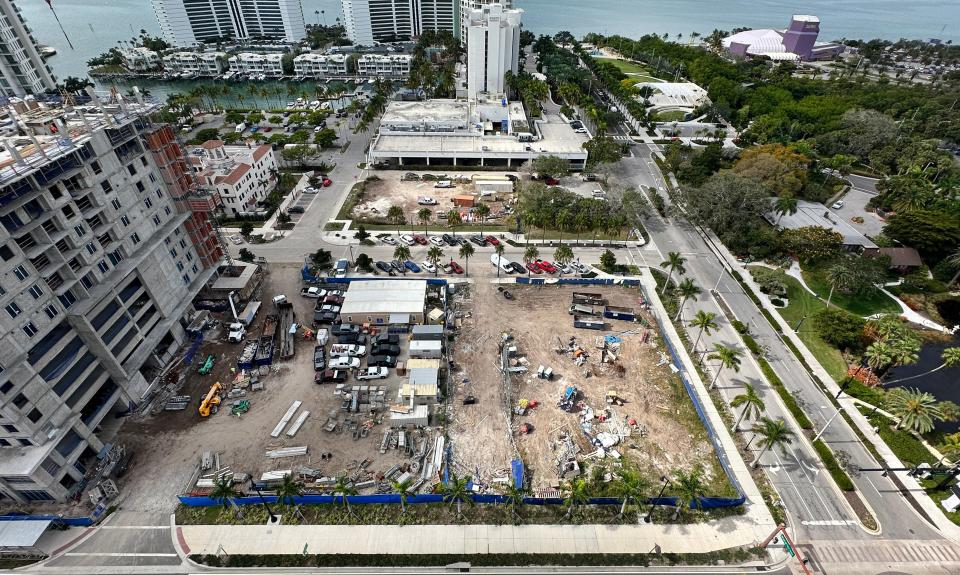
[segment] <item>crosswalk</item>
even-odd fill
[[[861,543],[850,541],[839,543],[835,541],[813,542],[797,546],[803,557],[809,560],[808,568],[815,573],[828,573],[832,575],[842,573],[877,573],[881,566],[893,566],[899,564],[926,564],[930,569],[926,570],[919,565],[910,566],[910,573],[953,573],[960,572],[960,547],[950,545],[944,542],[931,542],[920,540],[902,540],[898,541],[868,542]]]

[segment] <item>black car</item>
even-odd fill
[[[355,324],[345,324],[341,324],[333,326],[331,331],[332,335],[337,336],[345,335],[350,334],[360,334],[360,326]]]
[[[301,206],[294,206],[289,208],[288,208],[287,212],[290,213],[296,213],[301,214],[305,212],[305,208]]]
[[[447,245],[454,246],[458,243],[455,237],[450,234],[444,233],[441,238]]]
[[[338,315],[338,312],[330,311],[321,312],[319,315],[315,315],[315,321],[322,324],[333,323],[336,319]]]
[[[404,273],[405,269],[403,262],[402,262],[398,260],[392,260],[390,263],[391,267],[398,273]]]
[[[391,368],[396,367],[397,359],[395,356],[382,355],[378,356],[369,356],[367,362],[368,367],[386,367]]]
[[[377,356],[397,356],[401,354],[400,345],[382,344],[374,345],[371,351],[371,354]]]
[[[519,263],[517,262],[510,262],[510,266],[511,268],[515,273],[522,274],[526,273],[527,270]]]
[[[320,345],[316,345],[314,353],[314,365],[315,371],[322,371],[326,366],[326,356],[324,347]]]
[[[356,333],[348,333],[343,335],[338,336],[338,343],[343,344],[364,345],[366,341],[366,336],[362,334]]]
[[[469,237],[469,241],[474,243],[481,247],[486,245],[487,243],[484,236],[478,235],[473,235]]]
[[[379,334],[373,339],[372,343],[374,346],[386,344],[395,345],[399,344],[399,335],[395,334]]]
[[[345,370],[335,370],[327,369],[323,371],[315,374],[315,384],[332,383],[342,383],[346,381],[349,373]]]
[[[377,268],[386,273],[388,273],[393,270],[392,266],[388,263],[383,261],[377,261],[376,264],[375,264]]]

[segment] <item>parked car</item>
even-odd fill
[[[455,185],[452,181],[448,180],[440,180],[435,183],[434,187],[437,188],[451,188],[455,187]]]
[[[404,267],[410,271],[414,273],[418,273],[422,270],[415,263],[407,259],[404,263]]]
[[[406,172],[402,178],[402,181],[418,181],[420,178],[418,174],[410,172],[407,173]]]
[[[330,358],[329,367],[332,369],[356,369],[360,367],[360,359],[356,357],[342,356],[339,356]]]
[[[542,271],[538,265],[534,262],[528,262],[526,265],[526,269],[535,274],[540,274],[543,272]]]
[[[241,322],[230,323],[228,327],[229,332],[227,338],[229,342],[237,343],[242,341],[245,339],[246,335],[245,325]]]
[[[336,319],[340,312],[326,311],[320,311],[319,315],[315,315],[315,319],[319,324],[333,323]]]
[[[389,263],[382,261],[377,261],[375,264],[377,268],[386,273],[392,272],[393,271],[392,267]]]
[[[568,265],[570,264],[564,264],[559,266],[558,266],[560,271],[564,274],[571,274],[575,271]]]
[[[445,233],[441,237],[442,241],[448,245],[453,246],[457,245],[456,239],[453,235]]]
[[[838,200],[838,201],[834,203],[831,207],[834,209],[841,209],[845,204],[846,203],[842,200]]]
[[[452,270],[454,274],[460,274],[464,273],[464,271],[462,267],[455,261],[451,261],[449,265]]]
[[[387,377],[389,373],[388,367],[369,367],[355,373],[355,380],[361,381],[378,379],[382,379]]]
[[[413,246],[417,243],[413,236],[406,234],[400,236],[400,241],[409,246]]]
[[[287,213],[289,214],[291,213],[302,214],[305,212],[305,208],[301,206],[297,205],[296,205],[287,209]]]
[[[426,245],[429,243],[427,237],[423,235],[419,234],[417,234],[413,236],[413,238],[416,243],[417,244],[422,245]]]
[[[429,238],[429,242],[434,245],[438,247],[443,247],[445,244],[445,242],[441,236],[432,236]]]
[[[486,243],[487,243],[493,246],[496,246],[500,244],[500,241],[495,237],[491,235],[487,235],[484,239]]]
[[[472,242],[479,246],[485,246],[487,242],[483,236],[477,235],[472,235],[468,239]]]
[[[418,205],[428,206],[437,205],[438,201],[435,198],[426,196],[419,196],[418,199]]]
[[[523,265],[517,262],[511,262],[511,267],[513,271],[513,272],[522,274],[526,272],[526,270]]]
[[[370,367],[396,367],[397,360],[395,356],[388,356],[384,355],[382,356],[370,356],[367,361],[367,365]]]
[[[332,345],[330,352],[331,357],[338,356],[342,356],[361,357],[366,355],[366,347],[363,345],[341,343]]]
[[[545,181],[546,185],[551,186],[555,186],[559,185],[560,181],[556,179],[551,176],[546,176]],[[585,129],[584,132],[586,131]]]
[[[360,326],[356,324],[343,323],[332,327],[332,334],[335,336],[340,336],[350,334],[359,334],[361,330]]]
[[[335,305],[342,306],[344,301],[344,297],[340,295],[332,294],[328,294],[323,300],[324,305]]]
[[[353,333],[338,336],[337,342],[340,344],[353,345],[360,345],[365,344],[366,340],[365,334]]]
[[[384,235],[379,238],[384,244],[394,246],[398,244],[397,240],[392,237],[393,236],[388,235]]]
[[[399,343],[399,335],[395,334],[379,334],[374,338],[372,342],[374,346],[386,344],[395,345]]]
[[[302,297],[311,298],[317,299],[325,296],[327,291],[316,287],[305,287],[301,289],[300,294]]]
[[[332,383],[342,383],[346,381],[348,374],[345,370],[341,370],[326,369],[321,372],[316,373],[315,378],[315,384]]]
[[[557,267],[549,261],[540,260],[536,260],[536,262],[544,272],[553,274],[557,272]]]
[[[316,345],[314,353],[314,367],[315,371],[320,371],[326,368],[326,356],[324,347],[320,345]]]
[[[403,262],[402,262],[398,260],[392,260],[390,263],[391,267],[398,273],[403,273],[404,269],[404,267]]]
[[[430,262],[426,261],[425,261],[420,264],[423,269],[430,273],[436,273],[437,269],[435,265]]]
[[[322,180],[322,186],[324,187],[328,187],[332,184],[332,180],[328,177],[324,177]]]
[[[399,345],[383,344],[379,344],[381,345],[376,345],[372,348],[371,353],[372,355],[377,356],[387,355],[388,356],[397,356],[401,354],[401,349]]]

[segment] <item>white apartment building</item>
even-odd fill
[[[360,57],[357,62],[357,73],[362,76],[387,77],[405,77],[409,76],[412,62],[412,56],[404,54],[368,54]]]
[[[8,97],[16,96],[20,97],[30,94],[37,94],[55,89],[56,83],[48,67],[41,57],[31,32],[22,19],[19,8],[10,0],[0,0],[0,95]]]
[[[313,78],[322,78],[332,76],[347,74],[347,57],[343,54],[324,54],[309,53],[296,56],[293,61],[295,75]]]
[[[151,0],[163,37],[174,46],[191,46],[201,43],[228,40],[243,40],[267,38],[291,42],[298,42],[306,37],[305,23],[300,0]]]
[[[155,69],[161,65],[161,59],[158,53],[145,47],[134,47],[130,48],[122,48],[119,50],[123,63],[124,67],[131,71],[141,72]]]
[[[136,408],[165,364],[185,339],[184,326],[191,300],[216,272],[223,253],[208,220],[216,198],[187,184],[176,175],[189,172],[172,128],[153,124],[144,117],[159,106],[134,102],[100,107],[100,113],[88,113],[99,106],[96,99],[93,107],[69,111],[18,102],[10,116],[23,135],[0,139],[0,327],[4,335],[0,340],[0,501],[65,501],[92,476],[97,456],[120,422],[112,415]]]
[[[242,74],[263,74],[267,76],[278,77],[283,75],[282,62],[283,55],[278,53],[261,54],[243,52],[229,58],[228,62],[230,71]]]
[[[504,75],[509,70],[518,73],[520,28],[522,9],[505,9],[499,4],[489,4],[470,12],[467,31],[467,98],[475,99],[482,94],[494,96],[505,92]]]
[[[480,9],[484,6],[496,3],[501,5],[505,8],[512,8],[512,0],[459,0],[459,24],[456,31],[457,37],[462,43],[466,44],[468,22],[471,11],[476,9]]]
[[[225,145],[221,140],[211,140],[191,149],[189,156],[190,163],[199,180],[208,188],[217,190],[222,202],[222,208],[228,215],[236,216],[257,211],[257,202],[263,201],[274,187],[277,161],[270,145],[262,145],[252,149],[244,145]]]
[[[370,46],[376,43],[412,39],[427,30],[456,32],[459,17],[457,12],[460,0],[341,0],[344,17],[344,25],[349,39],[356,45]]]
[[[162,61],[164,70],[171,74],[181,74],[185,73],[194,75],[214,77],[226,72],[228,59],[226,52],[206,52],[202,53],[186,52],[174,52],[163,57]]]

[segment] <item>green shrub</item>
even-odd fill
[[[753,267],[749,270],[751,274],[763,293],[783,297],[787,295],[787,285],[785,279],[786,275],[784,271],[779,269],[772,269],[764,267]]]
[[[825,308],[814,316],[814,326],[819,336],[826,342],[841,350],[846,349],[858,350],[863,347],[864,339],[863,330],[867,322],[862,318],[838,308]]]
[[[756,356],[762,355],[762,350],[759,345],[753,337],[745,333],[741,335],[743,340],[747,348]]]
[[[814,447],[825,466],[840,489],[844,491],[855,491],[855,487],[852,481],[846,473],[840,466],[833,453],[822,440],[818,440],[813,443]]]
[[[730,322],[732,326],[739,334],[745,334],[749,333],[749,328],[742,322],[735,319]]]
[[[853,378],[847,378],[840,384],[845,387],[844,392],[851,396],[876,406],[882,406],[883,404],[885,393],[882,389],[869,387],[858,380]]]
[[[903,464],[916,465],[925,462],[932,464],[937,463],[936,459],[918,439],[907,431],[894,429],[892,425],[892,421],[878,414],[874,414],[869,419],[872,425],[877,428],[880,436]]]

